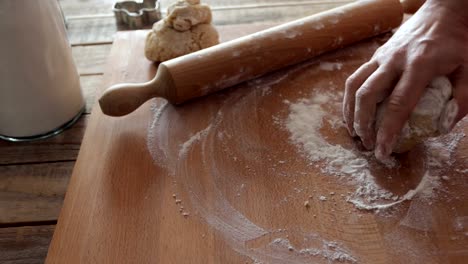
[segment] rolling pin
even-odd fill
[[[112,116],[121,116],[131,113],[148,100],[154,97],[163,97],[173,104],[180,104],[188,101],[255,78],[265,74],[312,58],[316,56],[389,31],[401,24],[403,17],[402,5],[399,0],[362,0],[318,14],[307,17],[202,50],[161,63],[158,68],[155,78],[148,82],[137,84],[119,84],[111,87],[105,91],[99,101],[103,113]]]

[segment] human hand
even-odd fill
[[[457,122],[463,118],[468,112],[468,16],[464,13],[468,6],[468,1],[454,0],[428,0],[419,11],[402,26],[388,42],[377,50],[371,60],[363,65],[347,79],[343,107],[343,114],[349,133],[353,136],[359,136],[367,149],[375,149],[375,155],[379,160],[384,161],[388,159],[404,125],[423,93],[426,87],[435,76],[449,76],[453,85],[453,97],[441,117],[441,132],[449,132]],[[388,105],[380,127],[375,127],[376,106],[388,98]]]

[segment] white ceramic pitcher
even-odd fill
[[[13,141],[29,140],[47,137],[58,133],[70,125],[78,119],[84,108],[84,101],[80,86],[79,77],[73,61],[71,50],[67,37],[62,14],[57,0],[0,0],[0,138]]]

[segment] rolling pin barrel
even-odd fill
[[[275,27],[203,50],[174,59],[160,64],[155,78],[146,84],[130,90],[122,85],[109,88],[99,101],[102,109],[105,114],[116,116],[126,115],[137,108],[145,101],[156,96],[163,97],[173,104],[180,104],[195,98],[200,97],[263,75],[269,72],[307,60],[316,56],[389,31],[400,25],[403,18],[402,7],[399,0],[363,0]]]

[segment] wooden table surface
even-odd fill
[[[359,170],[338,177],[332,172],[341,166],[308,160],[299,146],[292,143],[285,125],[297,105],[319,106],[328,113],[319,132],[328,143],[361,153],[340,122],[343,89],[346,78],[372,55],[385,40],[383,36],[330,53],[308,62],[270,74],[259,79],[181,106],[166,105],[163,99],[152,100],[129,116],[118,118],[104,116],[98,107],[93,109],[48,255],[46,263],[334,263],[465,263],[468,256],[468,222],[466,160],[468,155],[467,122],[463,122],[446,140],[441,139],[398,157],[401,167],[387,168],[362,153],[349,162],[372,173],[364,182],[354,177],[361,175]],[[108,86],[115,83],[145,81],[153,77],[156,69],[142,54],[146,31],[117,33],[98,95]],[[223,39],[234,38],[258,26],[218,26]],[[367,206],[398,203],[387,210],[359,210],[351,201],[357,200]],[[391,197],[369,200],[377,190],[373,184],[392,193]],[[324,152],[337,149],[326,144],[320,146]],[[358,158],[369,160],[364,167]]]
[[[67,20],[69,37],[86,101],[86,112],[72,128],[51,139],[27,143],[13,143],[0,141],[0,263],[43,263],[61,208],[68,184],[81,144],[83,136],[88,124],[89,116],[94,105],[96,90],[102,86],[104,69],[117,27],[111,10],[114,0],[59,0]],[[207,0],[214,8],[215,25],[225,25],[259,23],[281,23],[350,2],[351,0],[332,1],[322,0],[301,1],[261,0]],[[172,0],[162,0],[162,4],[165,9]]]

